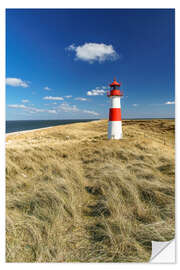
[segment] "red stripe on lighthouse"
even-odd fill
[[[109,113],[109,121],[121,121],[121,109],[119,108],[110,108]]]

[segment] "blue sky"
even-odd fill
[[[114,77],[122,83],[121,89],[125,92],[122,101],[122,118],[174,117],[175,98],[174,79],[174,10],[166,9],[76,9],[7,9],[6,14],[6,104],[7,108],[6,115],[7,120],[54,119],[108,118],[109,102],[106,93],[108,85],[112,82]]]

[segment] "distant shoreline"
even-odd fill
[[[50,120],[52,119],[48,120],[50,119],[43,120],[45,119],[31,120],[6,120],[6,122],[11,122],[20,121],[24,122],[22,121],[35,121],[33,122],[38,121],[65,121],[63,120],[67,121],[71,121],[75,120],[76,121],[92,121],[103,120],[107,120],[107,118],[98,119],[100,118],[96,119],[54,119]],[[122,118],[122,120],[145,120],[160,119],[175,119],[175,117],[167,118],[163,118],[157,117],[155,118]]]
[[[31,132],[39,130],[47,129],[55,127],[56,126],[50,126],[52,127],[47,127],[35,129],[28,130],[18,131],[13,132],[5,133],[6,137],[9,135],[13,135],[21,133],[23,134],[24,133]]]
[[[71,119],[67,120],[11,120],[7,120],[6,123],[6,130],[5,134],[10,134],[14,133],[25,132],[40,129],[48,128],[61,125],[66,125],[75,123],[90,122],[100,120],[98,119]]]
[[[52,126],[39,128],[31,129],[23,130],[12,132],[5,133],[6,137],[10,135],[21,134],[31,132],[35,132],[33,131],[48,129],[60,126],[73,124],[80,123],[84,123],[82,122],[75,122],[71,123],[66,123],[58,125],[54,125]],[[86,122],[92,122],[102,120],[100,119],[96,120],[91,120]]]
[[[10,135],[21,134],[22,134],[30,132],[34,132],[34,131],[47,129],[60,126],[72,124],[81,123],[83,122],[72,122],[70,123],[66,123],[58,125],[48,126],[49,127],[36,128],[32,129],[22,130],[11,132],[5,133],[6,137]],[[152,120],[172,120],[174,119],[175,121],[175,118],[135,118],[133,119],[122,119],[122,121],[127,121],[142,120],[142,121],[145,120],[145,121]],[[90,120],[86,122],[91,122],[105,120],[109,120],[107,119],[93,119],[95,120]],[[27,121],[25,120],[17,120],[20,121]],[[35,121],[40,121],[38,120],[32,120]],[[12,121],[17,121],[15,120],[14,120]],[[32,121],[31,119],[30,121]],[[45,119],[44,121],[46,121]]]

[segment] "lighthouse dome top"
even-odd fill
[[[110,87],[116,86],[120,86],[121,84],[116,81],[116,79],[115,77],[113,83],[110,84]]]

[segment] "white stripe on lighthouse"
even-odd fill
[[[120,99],[120,97],[118,96],[114,96],[112,97],[111,98],[111,103],[110,107],[113,108],[121,108]]]
[[[120,121],[109,121],[108,124],[108,139],[121,139],[122,137],[122,122]]]

